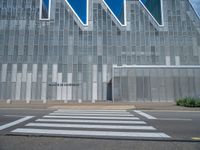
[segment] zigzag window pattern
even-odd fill
[[[126,0],[102,0],[106,6],[111,12],[112,14],[122,26],[126,26],[126,4]],[[68,5],[79,20],[84,26],[87,26],[88,24],[88,9],[89,0],[64,0]],[[163,20],[162,13],[162,0],[139,0],[139,1],[146,9],[149,13],[154,19],[158,25],[163,25],[163,23],[162,18]],[[43,20],[49,20],[50,18],[51,0],[41,0],[40,5],[40,19]]]
[[[162,9],[162,0],[140,0],[141,2],[146,8],[155,20],[159,25],[162,25],[163,23],[162,18],[163,20],[162,16],[162,12],[163,14]]]

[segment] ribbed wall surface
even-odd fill
[[[91,0],[90,5],[90,17],[89,19],[90,27],[86,30],[79,26],[77,19],[72,13],[64,0],[52,0],[51,21],[39,21],[39,0],[0,0],[0,99],[27,100],[76,100],[80,99],[85,100],[104,100],[111,99],[111,90],[112,70],[113,64],[120,65],[199,65],[200,47],[200,22],[191,6],[189,4],[188,0],[163,0],[164,12],[164,27],[160,27],[155,23],[141,4],[137,1],[127,1],[127,14],[128,26],[123,28],[113,18],[104,8],[99,0]]]
[[[135,67],[118,67],[114,68],[113,81],[113,99],[116,103],[116,101],[162,101],[173,101],[182,98],[191,97],[200,98],[200,67],[178,66],[142,66],[137,66]]]

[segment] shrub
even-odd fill
[[[178,106],[193,107],[200,107],[200,99],[196,98],[186,97],[187,98],[180,99],[176,101],[176,103]]]

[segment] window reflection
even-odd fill
[[[110,8],[119,21],[123,24],[125,24],[125,20],[124,16],[125,18],[124,13],[124,0],[104,0],[106,3]],[[113,4],[114,1],[115,4]]]
[[[161,26],[162,24],[162,15],[161,4],[161,0],[141,0],[141,1],[145,6],[151,14],[156,20]]]
[[[42,2],[41,1],[42,5],[41,3],[42,7],[41,10],[42,8],[41,13],[41,19],[49,19],[50,18],[49,13],[50,9],[49,11],[50,0],[41,0]]]

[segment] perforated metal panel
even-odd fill
[[[16,82],[17,80],[17,64],[13,64],[12,67],[12,73],[11,82]]]
[[[14,3],[14,0],[0,0],[0,99],[50,100],[62,99],[63,100],[72,100],[76,101],[81,98],[83,101],[102,100],[111,100],[113,93],[119,101],[133,100],[142,101],[170,101],[174,98],[195,95],[200,90],[199,77],[199,70],[195,70],[189,75],[187,70],[175,70],[167,72],[163,69],[156,70],[152,69],[146,70],[117,70],[117,76],[113,78],[113,64],[120,65],[173,65],[180,66],[185,65],[200,66],[200,22],[195,13],[188,0],[163,0],[164,15],[163,13],[164,27],[158,26],[149,14],[139,2],[138,0],[127,0],[127,27],[122,27],[113,16],[112,17],[110,12],[104,8],[99,0],[89,0],[90,4],[89,19],[90,26],[83,28],[80,24],[72,12],[68,10],[65,0],[51,0],[51,7],[50,21],[43,21],[39,19],[39,14],[40,0],[19,0]],[[58,86],[58,84],[66,84],[66,86]],[[166,87],[173,87],[167,91]],[[112,86],[116,88],[112,92]],[[13,13],[17,11],[24,13]]]
[[[182,66],[173,66],[169,67],[165,66],[142,66],[144,67],[136,66],[128,67],[114,67],[113,82],[113,101],[122,101],[124,100],[131,101],[174,101],[177,99],[187,97],[199,97],[199,87],[200,67],[190,66],[180,67]],[[117,72],[125,71],[126,70],[133,73],[129,73],[125,76],[121,74],[117,74]]]
[[[7,64],[2,64],[1,78],[1,82],[6,82],[7,74]]]

